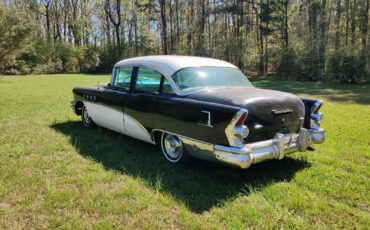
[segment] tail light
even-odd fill
[[[319,103],[319,105],[314,109],[313,113],[318,113],[318,112],[321,108],[323,104],[322,101],[318,101]]]
[[[246,110],[240,117],[237,122],[236,125],[236,126],[239,125],[243,125],[246,118],[248,114],[248,113]]]
[[[321,101],[316,101],[312,107],[311,108],[311,115],[310,124],[311,128],[316,129],[318,129],[320,127],[320,123],[323,119],[323,117],[322,113],[319,113],[320,108],[321,109],[323,102]]]
[[[246,119],[248,114],[247,110],[242,109],[236,114],[230,123],[227,127],[225,131],[229,142],[230,146],[239,147],[243,147],[245,143],[244,140],[249,134],[249,130],[248,128],[244,123]]]

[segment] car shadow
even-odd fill
[[[243,170],[198,160],[193,160],[191,164],[185,167],[176,166],[166,161],[156,146],[113,132],[103,128],[87,129],[82,126],[81,122],[74,121],[52,124],[51,128],[70,137],[69,141],[74,146],[78,153],[85,157],[91,158],[98,162],[103,164],[106,170],[113,170],[119,173],[125,174],[140,178],[152,188],[164,193],[169,194],[178,202],[186,205],[192,212],[201,213],[214,207],[221,206],[226,202],[236,197],[241,194],[248,194],[252,191],[262,189],[266,186],[283,181],[289,181],[294,177],[295,173],[311,166],[310,163],[303,159],[286,158],[282,160],[274,160],[254,165],[247,170]]]

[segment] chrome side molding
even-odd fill
[[[200,112],[207,114],[208,116],[207,124],[201,123],[196,123],[199,125],[208,127],[213,128],[212,124],[211,123],[211,112],[204,110],[203,110]]]

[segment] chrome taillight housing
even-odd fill
[[[321,121],[323,120],[323,116],[321,112],[320,114],[319,111],[323,103],[322,101],[317,101],[312,107],[310,111],[311,116],[310,119],[310,124],[311,128],[316,129],[318,129],[320,126]]]
[[[230,123],[227,127],[225,131],[227,137],[230,145],[231,146],[242,148],[245,144],[244,140],[249,134],[249,129],[245,124],[244,126],[244,122],[248,114],[247,110],[241,109],[243,110],[238,111]]]

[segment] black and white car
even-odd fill
[[[283,159],[287,154],[297,151],[313,150],[311,144],[321,144],[325,141],[324,130],[319,126],[323,116],[319,111],[322,104],[320,100],[302,99],[289,93],[255,88],[237,67],[227,62],[209,58],[185,56],[147,56],[123,60],[115,64],[110,83],[91,87],[77,87],[73,88],[74,98],[71,105],[77,115],[81,115],[83,124],[87,127],[97,125],[160,146],[165,157],[168,161],[179,164],[186,163],[190,157],[222,163],[246,169],[251,165],[269,159]]]

